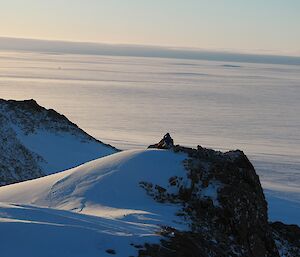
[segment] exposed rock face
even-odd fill
[[[174,147],[174,142],[169,133],[167,133],[162,139],[159,143],[152,145],[151,145],[147,148],[151,148],[166,149],[170,149]]]
[[[281,257],[293,257],[300,256],[300,229],[298,226],[294,225],[287,225],[280,222],[275,222],[270,224],[272,229],[273,237],[277,246],[279,253]]]
[[[43,175],[42,171],[38,164],[42,159],[41,157],[34,153],[30,151],[25,147],[21,143],[18,139],[14,130],[8,125],[8,121],[6,117],[0,114],[0,173],[0,186],[16,182],[30,179],[39,177]]]
[[[64,116],[51,109],[48,110],[40,106],[33,100],[17,101],[0,99],[0,185],[4,185],[22,181],[39,177],[59,170],[50,169],[51,164],[55,163],[57,156],[57,163],[64,161],[60,168],[66,169],[90,160],[94,158],[116,152],[116,149],[97,140],[82,130],[75,124],[71,122]],[[82,149],[77,149],[67,148],[65,141],[62,141],[68,136],[68,143],[73,143],[73,145],[86,146]],[[77,162],[71,157],[76,153],[78,157],[80,154],[85,156]],[[34,146],[36,150],[30,149],[28,143]],[[48,150],[50,142],[53,149]],[[50,154],[52,163],[47,159]],[[38,136],[34,143],[33,136]],[[88,154],[84,152],[88,150],[91,150]],[[67,150],[64,152],[64,146]],[[38,138],[39,134],[42,137]]]
[[[300,250],[299,239],[297,242],[289,240],[289,235],[299,233],[299,230],[273,224],[271,228],[268,222],[267,205],[259,179],[254,168],[244,153],[238,150],[224,153],[203,148],[199,146],[195,149],[173,145],[172,150],[176,152],[183,152],[188,154],[189,158],[185,160],[186,177],[170,177],[168,188],[163,188],[159,185],[153,185],[146,182],[141,182],[140,186],[145,189],[147,193],[157,201],[182,205],[182,210],[178,215],[183,216],[190,224],[190,231],[181,232],[171,228],[163,228],[161,233],[164,237],[160,245],[147,244],[139,252],[139,256],[180,256],[191,257],[195,256],[206,257],[236,256],[255,257],[273,257],[280,256],[275,241],[285,246],[288,239],[289,245],[298,248],[293,252],[289,250],[290,255],[280,255],[284,256],[298,256],[293,254]],[[163,148],[166,135],[159,143],[150,147]]]

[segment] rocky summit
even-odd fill
[[[186,153],[189,157],[184,161],[188,183],[184,177],[170,177],[168,187],[164,188],[159,185],[155,185],[144,182],[141,185],[151,197],[157,201],[170,204],[179,204],[183,207],[176,215],[183,216],[190,225],[190,231],[184,232],[168,227],[163,228],[161,232],[164,238],[160,244],[146,244],[143,249],[139,251],[139,256],[156,256],[167,257],[171,256],[190,257],[223,257],[233,256],[256,257],[273,257],[280,256],[293,257],[300,256],[300,240],[299,227],[286,225],[282,223],[269,223],[267,203],[258,177],[253,166],[243,152],[238,150],[223,153],[199,146],[195,149],[174,145],[171,136],[167,133],[160,142],[149,147],[169,149],[172,141],[172,151],[179,153]]]
[[[157,143],[149,146],[148,148],[166,149],[172,149],[174,146],[174,141],[168,132],[167,134],[165,134],[163,138]]]

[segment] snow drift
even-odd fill
[[[158,243],[160,238],[157,234],[163,226],[170,226],[180,229],[188,229],[188,224],[175,214],[181,207],[177,205],[165,204],[157,202],[147,195],[138,182],[143,181],[150,181],[167,186],[169,176],[177,175],[184,175],[185,171],[182,161],[186,158],[186,154],[178,154],[168,151],[154,149],[152,150],[131,150],[118,153],[92,161],[72,169],[40,178],[11,185],[0,187],[0,202],[5,203],[0,205],[0,228],[3,232],[0,239],[5,246],[1,251],[2,256],[65,256],[111,256],[111,251],[116,256],[136,256],[140,247],[146,242]],[[17,242],[18,248],[12,247]]]
[[[23,182],[7,186],[0,187],[0,202],[26,204],[74,211],[97,216],[120,217],[128,214],[137,213],[152,213],[163,210],[167,210],[167,207],[155,201],[150,197],[146,195],[144,190],[140,185],[140,181],[151,181],[151,183],[159,184],[167,187],[168,179],[174,175],[181,176],[185,174],[185,170],[182,161],[187,158],[186,154],[176,154],[171,151],[157,150],[129,150],[118,153],[92,161],[75,168],[37,179]],[[170,217],[165,217],[166,221]]]

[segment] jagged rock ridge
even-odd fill
[[[111,146],[101,142],[86,133],[75,124],[71,122],[64,116],[51,109],[48,110],[38,105],[36,101],[32,100],[17,101],[0,99],[0,185],[4,185],[35,178],[51,173],[70,168],[90,160],[116,152],[118,150]]]

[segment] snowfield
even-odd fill
[[[125,256],[136,255],[138,249],[133,245],[138,245],[148,242],[156,242],[160,239],[156,232],[160,230],[160,225],[170,226],[183,230],[187,229],[187,224],[175,214],[181,206],[155,202],[138,183],[144,181],[150,182],[167,187],[168,179],[172,176],[179,175],[183,176],[186,172],[182,162],[187,156],[183,154],[175,154],[169,150],[128,150],[95,160],[72,169],[37,179],[7,186],[0,187],[0,228],[2,232],[0,237],[3,247],[0,255],[4,257],[23,256],[37,257],[44,256],[111,256],[111,250],[115,251],[115,256]]]
[[[24,146],[34,153],[38,153],[44,160],[39,163],[44,173],[48,175],[56,172],[65,170],[79,165],[91,160],[106,156],[116,152],[115,149],[104,144],[100,143],[95,140],[88,140],[84,138],[80,138],[81,135],[75,135],[64,132],[54,132],[41,129],[32,134],[25,134],[16,128],[18,138]]]

